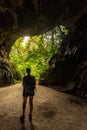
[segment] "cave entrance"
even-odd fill
[[[25,71],[27,67],[31,68],[31,73],[37,78],[35,79],[39,79],[40,75],[47,70],[49,66],[49,62],[52,56],[56,54],[58,51],[58,49],[62,41],[62,35],[65,34],[66,36],[67,32],[67,31],[65,27],[63,26],[59,26],[61,27],[56,27],[52,30],[44,34],[36,36],[28,37],[30,36],[20,37],[15,41],[15,42],[11,49],[10,55],[10,59],[12,63],[13,64],[15,69],[16,69],[14,77],[16,81],[20,80],[22,76],[23,77],[25,75]]]

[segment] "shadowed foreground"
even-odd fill
[[[28,111],[29,107],[27,103],[26,115],[26,119],[24,127],[20,122],[19,118],[21,114],[22,98],[22,88],[21,84],[16,84],[18,85],[13,85],[12,87],[0,88],[0,130],[87,130],[87,104],[83,102],[79,99],[73,96],[62,93],[61,93],[50,88],[45,87],[37,85],[37,89],[36,94],[34,100],[33,120],[32,124],[29,123],[28,118]]]

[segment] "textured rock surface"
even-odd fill
[[[9,55],[12,45],[13,45],[15,40],[20,36],[31,35],[35,35],[43,33],[49,30],[58,25],[62,25],[66,26],[69,30],[69,34],[66,39],[65,38],[60,49],[60,54],[56,54],[56,58],[53,58],[52,64],[54,64],[54,68],[50,67],[52,69],[48,70],[46,74],[49,78],[50,75],[50,79],[49,84],[50,84],[54,85],[59,83],[60,84],[64,86],[67,86],[67,84],[71,83],[73,79],[74,79],[76,74],[78,75],[80,73],[79,78],[81,78],[81,83],[79,84],[86,84],[84,78],[86,78],[87,73],[86,68],[87,68],[86,63],[87,53],[87,42],[86,44],[87,38],[87,24],[86,26],[87,20],[87,0],[76,0],[78,1],[70,0],[53,0],[55,1],[46,0],[0,0],[0,79],[1,85],[3,81],[4,83],[3,77],[4,71],[7,75],[6,77],[9,77],[8,74],[10,72],[11,78],[12,76],[13,68],[9,66],[11,66],[11,65],[9,61]],[[48,78],[47,79],[44,77],[45,82],[49,83],[48,82]],[[8,67],[9,69],[11,71],[6,71]],[[66,75],[67,72],[67,77]]]
[[[47,85],[59,86],[59,85],[63,87],[63,91],[65,91],[69,93],[74,93],[76,95],[84,97],[87,97],[87,23],[87,15],[85,14],[82,18],[77,21],[75,25],[76,26],[73,32],[69,32],[69,33],[63,41],[59,51],[56,55],[52,57],[49,63],[50,63],[50,67],[47,71],[47,72],[42,75],[40,80],[39,83],[42,84]]]

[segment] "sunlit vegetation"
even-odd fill
[[[26,67],[30,67],[32,71],[31,70],[32,75],[34,75],[37,79],[39,78],[41,73],[45,71],[49,67],[48,64],[49,61],[52,56],[53,55],[57,52],[60,45],[62,41],[62,32],[65,36],[67,33],[67,31],[65,27],[61,26],[59,27],[57,27],[53,29],[53,30],[46,33],[45,34],[31,37],[21,37],[15,41],[15,43],[11,50],[10,57],[11,61],[14,65],[18,72],[19,71],[21,75],[21,76],[25,75],[25,73]]]

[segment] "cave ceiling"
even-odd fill
[[[52,29],[56,26],[62,25],[67,27],[70,33],[71,31],[72,36],[68,38],[70,42],[69,42],[71,46],[71,43],[75,44],[79,49],[80,57],[80,62],[82,56],[84,60],[85,58],[86,60],[87,56],[85,56],[87,53],[87,0],[52,0],[54,1],[50,0],[0,0],[0,75],[2,79],[3,83],[0,84],[3,85],[6,81],[4,83],[4,79],[3,74],[6,74],[7,79],[9,76],[9,72],[11,76],[13,70],[13,66],[11,69],[10,66],[11,66],[9,62],[9,54],[11,50],[12,45],[14,44],[15,40],[21,36],[32,36],[42,34]],[[67,41],[67,39],[62,46],[61,52],[64,52],[64,55],[67,50],[65,43],[69,43]],[[68,76],[67,77],[67,83],[69,80],[70,75]],[[87,77],[86,72],[86,76],[83,76],[80,78],[85,79],[87,79],[87,78],[83,78],[82,77]],[[64,76],[63,78],[62,77],[60,81],[64,81]],[[55,61],[55,66],[57,65],[57,61]],[[70,68],[69,64],[68,66],[67,64],[67,68]],[[53,75],[54,71],[52,71],[52,75],[55,77],[54,75]],[[83,83],[87,80],[82,80]],[[77,29],[75,34],[73,34],[75,32],[75,29]],[[85,85],[86,87],[87,85],[87,83],[86,81]],[[56,70],[58,70],[58,68],[59,67],[54,67],[57,68]],[[68,71],[66,73],[71,71],[66,70]],[[70,74],[72,75],[72,71]],[[74,42],[72,41],[77,40]],[[53,81],[53,78],[52,80],[49,81]],[[79,44],[79,45],[76,44],[80,43]],[[79,71],[77,72],[82,72],[80,71]],[[58,75],[61,76],[61,74]],[[9,82],[6,83],[9,84]],[[80,28],[80,32],[79,30]],[[74,36],[74,40],[73,38]],[[64,46],[65,44],[65,48]]]
[[[61,25],[63,25],[69,28],[73,26],[76,21],[85,13],[87,12],[87,0],[56,0],[52,1],[48,0],[0,0],[0,33],[2,41],[3,41],[4,38],[2,37],[7,37],[9,33],[10,37],[12,34],[15,35],[17,34],[18,36],[25,35],[37,35],[45,32],[51,29],[56,26]]]

